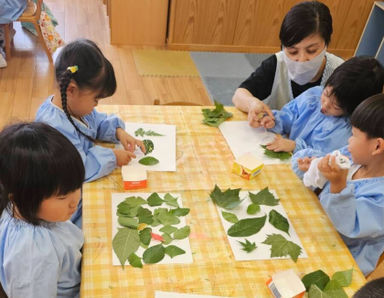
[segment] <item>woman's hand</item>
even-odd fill
[[[268,121],[269,125],[273,125],[273,126],[266,128],[270,128],[274,127],[274,118],[273,114],[269,107],[264,103],[258,99],[254,98],[251,102],[248,109],[248,121],[250,126],[253,127],[258,127],[263,126],[262,124],[262,120],[267,117],[269,118],[267,119],[273,120],[273,124],[271,120],[269,123]]]
[[[121,143],[125,150],[129,151],[130,152],[134,152],[136,148],[136,146],[139,146],[142,152],[145,153],[145,147],[143,143],[143,142],[135,138],[130,135],[124,130],[121,128],[117,128],[116,131],[116,137]]]
[[[312,160],[313,160],[317,157],[305,157],[303,158],[298,158],[298,160],[297,161],[299,170],[301,170],[303,172],[309,171],[308,170],[311,164]]]
[[[284,151],[285,152],[292,152],[295,148],[296,144],[295,141],[281,137],[280,135],[277,135],[274,140],[274,141],[266,145],[266,148],[273,151],[278,152]]]
[[[328,155],[326,156],[319,162],[318,167],[319,170],[322,174],[330,183],[330,192],[333,193],[338,193],[342,191],[346,186],[347,177],[348,173],[348,169],[341,169],[336,163],[335,156]]]
[[[116,164],[120,167],[128,164],[131,160],[131,159],[136,158],[136,156],[133,152],[127,151],[123,149],[113,149],[116,159]]]

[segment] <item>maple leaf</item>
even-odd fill
[[[290,256],[292,260],[296,262],[298,258],[299,255],[301,254],[302,250],[300,246],[293,242],[289,241],[283,236],[279,234],[273,234],[271,235],[267,235],[266,241],[262,242],[262,243],[266,244],[271,245],[271,257],[279,257]]]
[[[259,205],[275,206],[279,204],[279,200],[277,199],[275,199],[274,195],[269,191],[268,187],[267,187],[263,189],[256,194],[249,192],[249,196],[251,200],[254,204]]]
[[[280,151],[282,152],[276,152],[272,150],[267,149],[266,146],[267,145],[260,145],[264,150],[264,154],[269,157],[272,158],[274,158],[282,160],[287,160],[291,158],[292,154],[290,152],[286,152]]]
[[[215,101],[215,109],[202,109],[202,111],[204,118],[203,123],[209,126],[217,127],[223,122],[227,119],[233,116],[233,114],[226,111],[221,103]]]
[[[238,206],[241,202],[239,194],[241,188],[237,189],[230,189],[230,188],[223,192],[220,189],[216,184],[214,189],[210,194],[210,196],[215,203],[216,204],[221,207],[225,209],[233,209]]]
[[[257,247],[255,243],[254,242],[252,243],[246,239],[245,238],[245,242],[238,241],[242,246],[242,250],[247,251],[245,252],[249,253],[256,249]]]

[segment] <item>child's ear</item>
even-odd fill
[[[383,154],[384,152],[384,139],[382,138],[377,138],[376,141],[376,147],[374,151],[373,150],[372,155]]]
[[[66,94],[67,92],[67,97],[72,97],[78,92],[78,88],[77,84],[73,81],[71,80],[67,87]]]

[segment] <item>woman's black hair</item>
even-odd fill
[[[380,298],[384,297],[384,278],[379,278],[370,281],[363,286],[354,294],[353,298]]]
[[[344,112],[345,116],[350,116],[358,105],[365,99],[382,91],[384,83],[384,70],[380,63],[375,58],[364,56],[360,56],[358,57],[354,57],[348,60],[335,69],[334,71],[328,79],[325,85],[332,87],[331,94],[335,95],[337,99],[337,104]]]
[[[380,93],[370,97],[357,106],[351,117],[351,125],[366,133],[369,138],[384,138],[384,94]]]
[[[327,46],[330,42],[333,30],[332,25],[332,17],[328,7],[324,4],[318,1],[308,1],[299,3],[291,8],[285,16],[281,26],[279,36],[281,43],[284,47],[290,47],[300,42],[305,38],[313,34],[318,33],[324,40]]]
[[[82,186],[85,174],[83,162],[79,153],[72,143],[63,135],[58,131],[47,124],[36,122],[30,123],[20,123],[9,126],[0,131],[0,215],[6,208],[12,215],[16,207],[19,215],[26,221],[34,225],[39,225],[42,221],[36,217],[42,201],[54,195],[65,195],[78,189]]]
[[[68,110],[67,103],[67,96],[66,94],[68,86],[72,79],[80,89],[88,89],[96,91],[99,91],[98,98],[104,98],[113,95],[116,89],[116,80],[112,64],[106,59],[97,45],[92,41],[85,39],[78,39],[66,45],[61,51],[56,60],[55,65],[56,80],[59,84],[63,109],[68,119],[78,132],[88,138],[89,140],[94,141],[94,139],[81,131],[74,122]],[[73,73],[67,67],[77,66],[77,71]]]

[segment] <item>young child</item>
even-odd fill
[[[366,275],[373,271],[381,255],[384,251],[384,117],[384,94],[378,94],[367,99],[358,106],[351,117],[352,133],[346,148],[341,148],[340,152],[352,157],[352,164],[349,170],[344,170],[337,166],[334,156],[327,155],[318,163],[318,169],[328,181],[319,196],[321,204],[352,253],[362,272]],[[308,158],[305,162],[299,164],[300,171],[306,171],[310,165]],[[302,150],[309,156],[313,156],[309,150]],[[295,155],[302,155],[303,153],[299,152]]]
[[[45,124],[36,122],[15,124],[4,129],[0,134],[0,245],[1,249],[0,258],[0,283],[8,297],[79,297],[80,279],[81,251],[84,240],[81,230],[68,220],[75,211],[80,198],[80,191],[84,178],[85,171],[82,160],[78,152],[71,142],[55,129]]]
[[[354,57],[340,65],[327,80],[324,90],[320,86],[309,89],[287,104],[280,110],[273,110],[274,119],[267,115],[260,119],[260,125],[278,134],[287,135],[289,139],[277,136],[273,142],[267,144],[267,148],[274,151],[296,152],[301,149],[312,148],[328,153],[347,144],[348,139],[351,134],[349,118],[357,105],[368,97],[381,92],[384,84],[384,69],[376,59],[367,57]]]
[[[112,95],[116,89],[116,82],[113,67],[94,42],[84,39],[80,39],[66,45],[61,51],[55,63],[56,79],[60,88],[55,95],[51,96],[42,104],[37,112],[35,120],[44,122],[52,126],[61,132],[73,143],[80,153],[85,166],[85,182],[92,181],[109,174],[118,166],[126,165],[135,156],[133,152],[138,145],[144,152],[144,144],[126,133],[123,121],[115,116],[97,112],[94,108],[97,106],[99,100]],[[95,140],[117,143],[120,141],[125,149],[112,149],[94,145]]]

